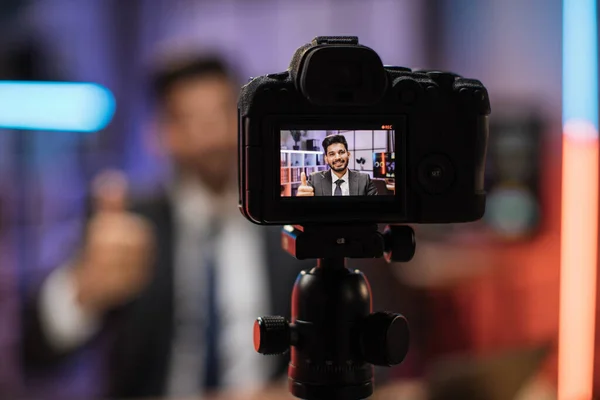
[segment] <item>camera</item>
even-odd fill
[[[484,172],[489,126],[490,103],[487,91],[480,81],[441,71],[415,70],[398,66],[384,66],[378,54],[352,36],[322,36],[297,49],[287,71],[255,77],[242,87],[238,103],[239,141],[239,204],[242,214],[253,223],[267,225],[299,224],[404,223],[454,223],[475,221],[483,216],[485,209]]]

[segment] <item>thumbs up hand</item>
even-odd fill
[[[92,187],[92,193],[94,200],[94,213],[88,225],[86,240],[80,255],[72,272],[77,290],[79,303],[88,311],[99,314],[129,301],[144,288],[150,275],[150,269],[154,247],[154,235],[149,222],[126,210],[127,184],[125,176],[117,171],[108,171],[99,175],[95,180]]]
[[[298,188],[297,195],[299,197],[307,197],[314,196],[314,189],[313,187],[308,185],[306,176],[305,172],[301,172],[301,184]]]

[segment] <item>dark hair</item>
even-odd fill
[[[348,146],[346,138],[342,135],[337,134],[336,134],[325,137],[322,143],[322,147],[323,147],[325,153],[327,153],[327,148],[331,145],[337,143],[343,144],[347,152]]]
[[[182,81],[194,78],[221,77],[229,80],[236,85],[237,82],[236,75],[224,59],[216,55],[200,55],[195,56],[171,60],[156,70],[151,79],[151,87],[154,98],[160,102],[164,101],[170,90],[178,83]]]

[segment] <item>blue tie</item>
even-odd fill
[[[335,182],[336,186],[334,193],[334,196],[342,196],[341,184],[345,181],[343,179],[339,179]]]
[[[205,343],[205,362],[204,389],[207,391],[215,391],[219,386],[219,354],[218,350],[219,344],[219,319],[217,293],[216,249],[216,241],[219,231],[219,224],[214,220],[211,224],[206,247],[207,251],[207,256],[205,260],[205,264],[206,278],[204,287],[206,288],[207,294],[205,308],[206,312]]]

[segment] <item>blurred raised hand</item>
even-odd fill
[[[95,313],[100,313],[128,302],[144,288],[149,279],[155,239],[150,223],[141,217],[127,210],[127,200],[128,184],[124,174],[118,171],[107,171],[102,173],[94,180],[92,188],[93,203],[93,214],[88,224],[84,245],[73,269],[80,304],[86,309]]]

